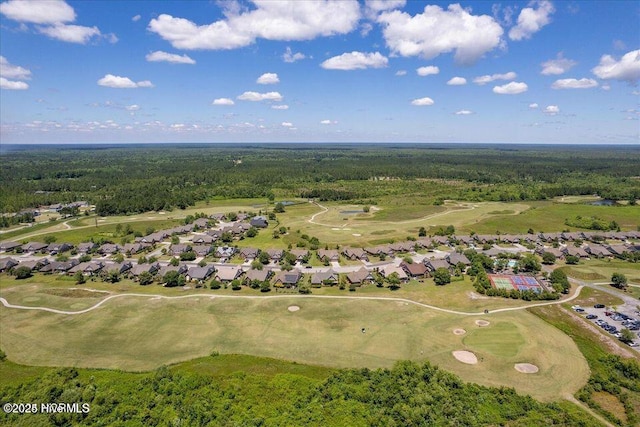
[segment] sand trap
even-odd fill
[[[353,233],[352,236],[359,237],[361,237],[361,234],[357,233]]]
[[[288,307],[288,311],[293,312],[299,311],[301,307],[293,305]]]
[[[330,230],[337,231],[341,230],[341,228],[334,228],[336,227],[333,228]]]
[[[454,329],[453,332],[455,335],[464,335],[466,332],[466,330],[462,329]]]
[[[477,326],[481,327],[485,327],[490,325],[490,322],[485,320],[476,320],[475,322]]]
[[[535,365],[527,363],[519,363],[514,365],[514,367],[518,372],[523,373],[530,374],[537,373],[540,369]]]
[[[455,358],[459,361],[466,364],[477,364],[478,360],[475,354],[471,352],[467,351],[459,350],[457,351],[453,351],[452,353]]]

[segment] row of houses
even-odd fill
[[[605,245],[593,243],[582,246],[577,246],[569,245],[562,247],[555,248],[551,247],[544,247],[538,248],[536,252],[541,255],[545,253],[545,252],[553,254],[556,258],[561,259],[565,258],[567,256],[574,256],[580,258],[587,258],[618,257],[628,253],[632,253],[640,251],[640,245],[626,244]]]

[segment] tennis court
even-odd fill
[[[541,292],[543,289],[539,282],[534,277],[519,275],[488,275],[489,278],[492,285],[495,289],[500,289],[526,291],[528,290],[536,292]]]

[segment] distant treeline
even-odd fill
[[[373,146],[293,146],[286,148],[271,146],[151,146],[100,148],[42,148],[4,153],[0,173],[0,211],[13,212],[38,205],[86,200],[96,205],[100,215],[121,214],[185,207],[209,198],[266,197],[275,190],[290,197],[306,197],[324,200],[349,200],[374,197],[387,193],[394,185],[411,188],[407,181],[432,180],[449,180],[446,192],[438,191],[438,198],[446,197],[473,201],[492,200],[504,201],[545,199],[561,195],[597,194],[608,199],[640,199],[640,181],[637,175],[640,162],[640,150],[635,147],[491,147]]]
[[[0,411],[0,424],[20,426],[47,425],[101,425],[264,426],[479,426],[493,425],[528,426],[596,426],[601,425],[584,412],[578,410],[569,403],[541,403],[527,396],[518,395],[513,389],[486,387],[463,382],[456,376],[427,363],[420,365],[410,362],[398,362],[393,369],[367,370],[340,370],[323,381],[299,375],[279,374],[272,377],[242,372],[216,378],[203,374],[176,372],[164,367],[147,374],[132,374],[116,371],[103,371],[96,375],[90,370],[54,369],[17,387],[0,387],[0,402],[42,403],[47,402],[77,402],[89,404],[90,410],[85,413],[27,414],[7,414]]]

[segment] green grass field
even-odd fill
[[[454,328],[465,328],[471,335],[491,333],[492,325],[476,333],[475,317],[446,314],[396,301],[285,299],[213,299],[206,297],[171,300],[160,300],[147,297],[131,297],[111,301],[90,313],[74,316],[0,308],[2,347],[11,361],[32,365],[75,366],[142,370],[206,355],[214,351],[262,356],[328,367],[389,367],[397,360],[429,360],[467,380],[489,385],[513,386],[518,390],[544,400],[556,399],[581,387],[589,374],[584,361],[570,339],[524,311],[495,314],[487,318],[498,327],[498,334],[504,334],[502,323],[517,325],[518,333],[505,333],[502,342],[488,347],[481,335],[467,343],[464,338],[453,334]],[[452,358],[451,351],[460,349],[474,351],[482,361],[477,365],[465,365]],[[513,364],[525,361],[537,364],[541,369],[540,374],[525,376],[513,370]],[[300,311],[288,312],[289,305],[299,305]]]

